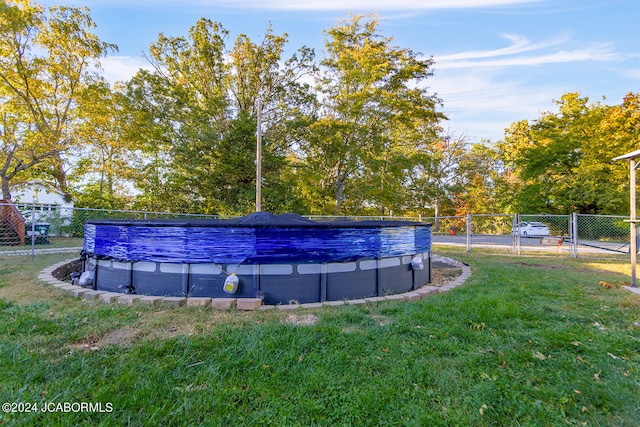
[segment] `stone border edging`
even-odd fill
[[[89,300],[100,300],[106,303],[137,304],[141,303],[154,305],[159,303],[177,307],[184,306],[190,306],[211,307],[215,309],[262,310],[277,308],[283,310],[294,310],[298,308],[318,308],[324,306],[334,306],[363,304],[391,300],[404,300],[409,301],[421,299],[433,293],[444,292],[462,285],[471,275],[471,269],[467,264],[461,263],[462,274],[452,281],[441,287],[426,285],[418,289],[400,294],[396,294],[380,297],[372,297],[360,299],[281,305],[262,305],[262,300],[258,298],[235,298],[175,297],[149,296],[130,294],[125,294],[103,291],[96,291],[61,281],[53,277],[53,272],[63,266],[77,260],[77,258],[73,258],[55,264],[45,268],[38,274],[38,279],[77,297]]]

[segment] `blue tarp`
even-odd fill
[[[234,263],[241,264],[308,263],[348,261],[365,258],[373,259],[422,253],[431,250],[431,235],[430,224],[407,221],[312,221],[294,214],[275,215],[267,213],[255,213],[245,217],[227,220],[137,220],[93,220],[85,222],[84,254],[101,259],[112,259],[125,262],[145,261],[179,263]]]

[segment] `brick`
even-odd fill
[[[365,304],[367,301],[364,299],[351,299],[353,300],[348,300],[347,299],[346,304],[350,305],[354,305]]]
[[[184,306],[186,303],[186,298],[180,297],[164,297],[162,301],[162,303],[173,306],[177,307]]]
[[[301,304],[301,307],[308,308],[320,308],[324,305],[322,303],[318,302],[316,303],[307,303]]]
[[[214,309],[222,309],[220,310],[230,309],[236,306],[236,298],[212,298],[211,301],[211,307]]]
[[[144,297],[142,296],[144,295],[122,294],[117,300],[118,303],[131,305],[138,300]]]
[[[141,303],[151,305],[155,305],[162,301],[164,297],[158,296],[152,296],[146,295],[139,299],[140,304]]]
[[[75,287],[74,289],[69,289],[68,291],[72,293],[75,297],[83,297],[84,294],[90,292],[92,290],[79,287]]]
[[[94,300],[98,299],[100,295],[104,293],[103,291],[98,291],[90,290],[90,291],[83,294],[82,297],[84,299],[90,300]]]
[[[392,295],[388,295],[384,297],[386,301],[387,300],[404,300],[404,297],[400,294],[396,294]]]
[[[423,296],[426,296],[432,293],[435,293],[435,290],[431,289],[421,288],[415,291],[415,293],[417,293]]]
[[[111,303],[115,302],[118,298],[122,296],[124,294],[118,293],[109,292],[105,292],[98,296],[100,300],[106,303]]]
[[[416,292],[406,292],[408,293],[401,294],[404,298],[404,299],[409,301],[421,299],[423,296],[423,295]]]
[[[328,306],[338,306],[345,305],[345,301],[344,300],[340,300],[338,301],[327,301],[323,302],[323,305]]]
[[[211,305],[211,298],[201,297],[189,297],[191,298],[187,298],[187,306],[207,307]]]
[[[262,305],[262,300],[259,298],[238,298],[236,304],[237,309],[242,310],[254,310],[258,308]]]
[[[367,300],[365,301],[372,303],[380,302],[385,301],[385,298],[383,297],[369,297],[364,299]]]
[[[281,305],[277,305],[277,308],[281,310],[296,310],[302,306],[298,304],[279,304]]]

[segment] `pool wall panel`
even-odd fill
[[[222,289],[227,276],[223,271],[223,266],[215,264],[193,264],[190,269],[189,280],[189,296],[194,297],[212,297],[219,298],[224,296],[222,295],[228,296]]]
[[[326,299],[332,301],[364,298],[369,297],[376,296],[377,292],[377,272],[375,269],[363,270],[357,267],[357,263],[348,263],[351,264],[356,264],[356,268],[352,270],[345,268],[340,268],[340,265],[336,263],[331,263],[327,274]]]
[[[183,297],[187,295],[188,285],[188,272],[189,266],[185,264],[153,263],[149,262],[139,262],[133,264],[132,284],[136,294],[145,295],[158,295],[176,297]]]
[[[107,260],[98,260],[96,270],[94,288],[105,291],[111,292],[128,293],[127,288],[131,283],[132,272],[130,263],[123,263]]]

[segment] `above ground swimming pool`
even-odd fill
[[[406,292],[431,282],[431,224],[407,221],[313,221],[294,214],[275,215],[261,212],[239,218],[220,220],[91,220],[85,222],[85,235],[82,253],[83,271],[88,272],[94,290],[157,296],[262,298],[264,304],[308,303],[373,297]]]

